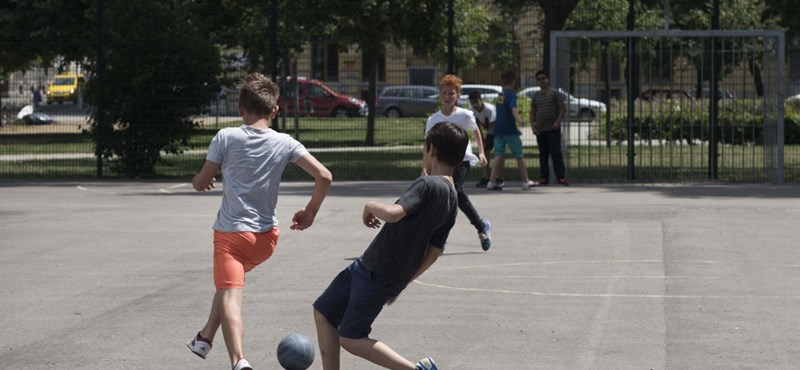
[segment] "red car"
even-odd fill
[[[282,110],[284,110],[288,116],[293,116],[298,102],[295,96],[296,87],[299,88],[299,115],[304,116],[325,116],[342,117],[365,116],[368,114],[368,109],[365,101],[345,95],[339,94],[335,92],[321,82],[316,80],[298,77],[299,86],[295,85],[293,79],[287,80],[286,84],[281,86],[281,95],[278,103]]]

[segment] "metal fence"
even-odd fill
[[[673,31],[585,32],[555,32],[551,39],[553,50],[551,62],[555,84],[578,96],[597,96],[605,111],[597,116],[570,120],[564,127],[566,155],[570,175],[606,181],[672,182],[698,182],[707,181],[784,183],[786,161],[790,164],[790,181],[796,181],[798,148],[793,144],[786,153],[784,143],[784,64],[785,58],[783,33],[778,31]],[[591,105],[585,99],[569,98],[566,102],[574,108]]]
[[[732,34],[687,34],[677,37],[650,32],[637,33],[634,50],[639,57],[640,86],[632,102],[635,124],[628,124],[627,43],[630,33],[559,33],[557,47],[553,85],[572,96],[565,134],[570,181],[577,182],[691,182],[714,181],[737,182],[800,182],[800,142],[781,143],[782,137],[792,134],[787,120],[785,136],[781,133],[783,116],[782,41],[771,31],[744,31]],[[325,85],[308,90],[317,92],[298,99],[298,110],[284,105],[281,112],[289,113],[277,120],[277,128],[298,138],[325,164],[330,167],[338,179],[371,180],[414,178],[419,172],[425,118],[439,108],[436,99],[423,88],[399,96],[412,110],[391,110],[389,95],[377,97],[374,144],[365,146],[367,121],[361,109],[335,103],[368,98],[367,81],[363,66],[372,62],[353,49],[340,49],[324,44],[311,43],[304,53],[284,69],[281,74],[306,76]],[[106,163],[95,158],[93,139],[84,133],[92,108],[82,101],[79,86],[65,97],[53,95],[51,84],[59,73],[83,74],[80,64],[58,61],[11,73],[0,87],[2,122],[0,129],[0,178],[95,178],[101,165],[105,177],[116,177]],[[200,168],[209,141],[218,128],[241,124],[236,112],[236,94],[233,86],[228,86],[196,116],[197,132],[178,155],[164,155],[154,177],[190,177]],[[421,59],[411,49],[390,45],[378,61],[378,95],[386,87],[413,85],[434,87],[445,71],[444,62]],[[523,90],[536,84],[532,73],[541,67],[541,45],[532,37],[520,38],[517,53],[521,114],[526,118],[529,105]],[[491,60],[483,53],[474,67],[458,71],[466,84],[499,85],[501,70],[491,68]],[[716,123],[711,122],[712,101],[705,96],[711,70],[720,71],[720,98]],[[538,151],[532,131],[524,129],[525,161],[531,175],[538,173]],[[21,110],[30,104],[42,116],[17,117]],[[170,105],[167,98],[154,97],[155,105],[144,109],[161,109]],[[302,172],[290,167],[285,178],[304,178]],[[525,36],[537,26],[532,22],[518,27]],[[712,55],[720,56],[718,70],[710,69]],[[227,77],[231,79],[244,71],[231,70]],[[715,53],[710,53],[710,39],[716,40]],[[510,180],[515,180],[517,171],[506,171]],[[472,170],[471,179],[477,180],[481,171]],[[797,64],[788,63],[785,69],[793,71]],[[38,91],[40,100],[34,105],[34,93]],[[1,40],[0,47],[15,47]],[[786,114],[800,112],[800,106]]]

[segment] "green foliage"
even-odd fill
[[[669,142],[682,141],[691,144],[696,142],[710,140],[710,117],[707,109],[701,107],[697,109],[679,109],[677,105],[663,105],[663,109],[659,111],[638,115],[634,118],[631,129],[636,140],[653,141],[665,141]],[[738,145],[763,145],[763,114],[753,105],[743,101],[721,108],[721,113],[717,123],[718,127],[716,133],[720,143]],[[600,129],[600,139],[608,138],[618,143],[628,139],[628,118],[624,115],[612,117],[610,130]],[[784,119],[784,144],[789,145],[800,144],[800,112],[787,113]],[[605,118],[600,118],[603,123]]]
[[[162,152],[179,153],[179,145],[187,140],[194,127],[191,117],[212,99],[218,89],[215,82],[219,73],[220,58],[217,48],[208,42],[208,36],[197,27],[197,22],[190,22],[193,16],[183,0],[154,2],[132,2],[120,1],[106,2],[103,21],[105,70],[99,70],[96,62],[86,67],[95,74],[86,84],[86,101],[96,107],[89,132],[95,136],[98,153],[110,161],[112,170],[128,176],[150,176],[153,172],[153,167],[162,159]]]

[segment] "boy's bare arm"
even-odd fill
[[[478,151],[479,155],[478,155],[481,166],[484,166],[488,163],[485,155],[483,142],[482,135],[479,127],[478,129],[477,129],[473,131],[475,139],[476,144],[478,148]]]
[[[206,160],[203,165],[199,173],[194,176],[192,183],[193,188],[197,191],[200,192],[210,191],[211,189],[215,188],[215,177],[221,167],[221,165],[211,161]]]
[[[525,122],[519,114],[517,109],[516,108],[512,108],[512,114],[516,121],[515,122],[520,124],[524,126]]]
[[[315,185],[310,199],[305,208],[297,211],[294,215],[292,221],[293,223],[290,228],[294,230],[304,230],[312,225],[332,182],[332,173],[314,157],[310,153],[299,159],[296,164],[315,179]]]
[[[425,255],[421,264],[415,274],[412,278],[409,283],[414,281],[432,266],[438,258],[440,256],[443,254],[443,249],[439,248],[429,245]],[[395,296],[390,298],[387,302],[388,305],[390,305],[396,301],[397,296]]]
[[[389,204],[372,201],[366,203],[362,216],[362,221],[367,227],[374,228],[380,227],[382,220],[386,222],[392,223],[400,221],[406,214],[405,209],[401,206],[397,204]]]
[[[420,266],[415,274],[410,281],[413,281],[424,273],[429,267],[433,265],[440,255],[441,256],[443,253],[443,249],[439,248],[429,245],[424,258]]]

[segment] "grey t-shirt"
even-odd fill
[[[221,165],[223,188],[223,200],[213,227],[217,231],[230,232],[242,231],[263,232],[279,225],[275,211],[282,173],[288,162],[295,162],[308,153],[307,149],[299,142],[290,136],[270,130],[262,130],[243,125],[237,128],[225,128],[220,130],[211,141],[206,159]]]
[[[386,223],[361,257],[362,265],[385,280],[400,288],[404,288],[417,271],[421,264],[429,245],[442,249],[455,222],[457,211],[457,192],[448,180],[441,176],[420,176],[409,186],[395,203],[401,205],[406,213],[406,217],[395,223]]]

